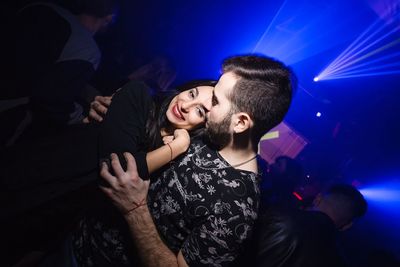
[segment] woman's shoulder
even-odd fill
[[[121,110],[121,112],[127,112],[128,109],[132,109],[145,110],[149,108],[153,105],[153,100],[149,93],[149,90],[146,84],[136,81],[130,81],[123,86],[115,92],[113,96],[112,101],[110,108],[116,110]]]
[[[149,91],[150,91],[149,87],[144,83],[139,81],[130,81],[124,85],[119,89],[117,90],[115,95],[133,96],[134,97],[142,96],[146,97],[151,98],[150,95]]]

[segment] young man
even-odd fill
[[[122,213],[129,227],[137,253],[146,266],[226,266],[231,264],[241,252],[244,243],[251,235],[258,211],[259,201],[258,175],[256,156],[258,143],[262,135],[282,121],[290,105],[293,87],[291,71],[281,63],[269,58],[260,56],[237,56],[225,60],[223,64],[223,74],[215,87],[212,102],[212,107],[208,115],[207,128],[209,142],[197,141],[192,143],[187,153],[183,156],[149,186],[149,181],[144,181],[138,176],[134,158],[128,153],[124,154],[128,163],[126,172],[122,169],[117,157],[113,153],[111,164],[115,175],[109,172],[107,166],[102,166],[101,175],[111,186],[102,188]]]
[[[273,207],[264,214],[258,222],[257,232],[252,243],[253,247],[248,257],[255,262],[247,262],[252,266],[269,267],[278,266],[287,267],[291,266],[308,267],[316,267],[320,266],[337,267],[347,266],[344,260],[339,253],[336,238],[337,231],[343,231],[349,229],[352,225],[354,220],[365,215],[367,208],[367,204],[361,193],[355,188],[350,185],[342,184],[337,184],[332,186],[326,191],[318,195],[315,199],[311,208],[307,210],[283,209]]]

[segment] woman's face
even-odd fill
[[[199,86],[194,88],[184,91],[179,94],[172,99],[167,109],[166,116],[168,120],[174,128],[177,128],[190,130],[195,128],[205,123],[206,119],[206,113],[210,110],[211,106],[212,91],[214,87],[210,86]]]

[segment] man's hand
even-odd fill
[[[123,213],[132,235],[132,239],[135,243],[138,250],[138,255],[147,266],[152,267],[164,266],[179,267],[186,267],[188,266],[181,252],[176,256],[161,239],[155,225],[151,215],[145,203],[147,196],[149,185],[149,180],[144,181],[138,176],[135,159],[130,153],[124,153],[127,163],[127,172],[123,170],[116,154],[111,154],[111,165],[114,171],[115,177],[110,173],[106,164],[103,163],[100,174],[112,187],[100,187],[111,199],[117,207]],[[132,210],[139,210],[133,214]]]
[[[107,112],[112,100],[112,96],[96,96],[94,101],[91,102],[90,106],[90,110],[88,116],[82,121],[85,123],[89,123],[93,121],[101,122],[102,121],[104,116]]]
[[[135,159],[131,154],[126,152],[124,155],[127,162],[127,171],[124,171],[116,154],[111,154],[111,165],[115,175],[114,177],[109,171],[107,164],[103,163],[100,173],[101,177],[109,183],[110,187],[106,187],[100,186],[101,190],[109,197],[117,208],[125,215],[139,207],[147,205],[146,204],[149,185],[149,180],[145,181],[141,179],[138,175]]]

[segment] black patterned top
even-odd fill
[[[259,178],[257,174],[248,171],[233,169],[216,151],[212,150],[201,141],[195,141],[190,146],[188,152],[172,163],[162,174],[152,180],[149,190],[148,205],[155,224],[165,244],[176,254],[181,250],[184,257],[189,266],[227,266],[235,260],[241,251],[245,240],[250,238],[257,215],[259,204]],[[125,220],[108,200],[96,207],[98,211],[82,220],[78,231],[74,232],[73,239],[74,253],[80,266],[136,266],[137,257]]]
[[[251,172],[232,168],[216,151],[211,149],[200,141],[192,143],[187,153],[176,162],[160,177],[151,183],[149,193],[149,208],[151,212],[156,226],[162,237],[170,249],[177,253],[181,250],[186,262],[191,266],[228,266],[238,255],[241,251],[244,241],[250,237],[258,213],[259,199],[258,175]]]

